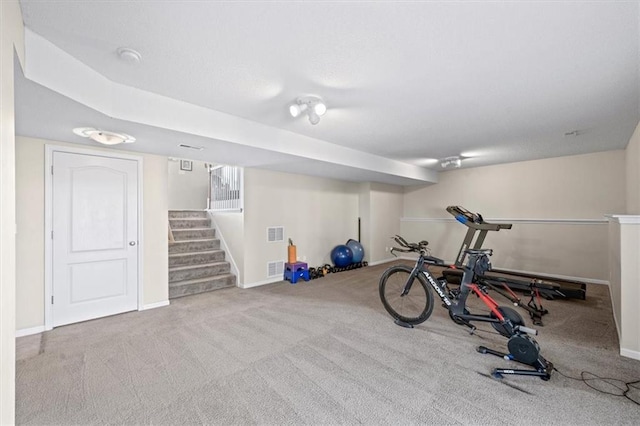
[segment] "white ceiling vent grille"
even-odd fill
[[[270,242],[283,242],[284,240],[284,227],[268,227],[267,230],[267,241]]]
[[[272,262],[268,262],[267,265],[268,272],[267,273],[268,277],[270,277],[283,276],[284,272],[284,261],[276,261]]]

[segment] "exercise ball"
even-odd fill
[[[353,257],[353,253],[349,247],[345,245],[337,245],[331,252],[331,259],[335,266],[341,268],[345,267],[351,264]]]
[[[364,249],[361,243],[355,240],[351,239],[349,239],[346,244],[351,250],[353,254],[353,257],[352,262],[355,263],[359,263],[363,261],[364,255]]]

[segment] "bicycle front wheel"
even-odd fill
[[[403,296],[402,294],[407,284],[412,272],[412,268],[404,265],[397,265],[386,270],[380,278],[379,287],[379,294],[384,307],[393,318],[408,324],[416,325],[421,323],[428,319],[432,312],[434,304],[431,290],[422,274],[418,274],[413,280],[409,292]]]

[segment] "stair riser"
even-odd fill
[[[169,267],[183,266],[194,265],[217,262],[225,260],[225,254],[222,250],[214,253],[198,254],[200,253],[191,254],[183,256],[169,256]]]
[[[185,229],[187,230],[179,229],[174,229],[172,230],[175,241],[183,241],[193,239],[211,239],[215,238],[215,229],[210,228],[208,229],[197,230]]]
[[[225,262],[218,265],[205,267],[190,268],[186,270],[169,271],[169,282],[172,283],[187,280],[193,280],[217,275],[228,274],[230,271],[230,264]]]
[[[210,228],[210,219],[170,219],[170,226],[172,230],[178,229],[201,228]]]
[[[229,276],[219,279],[214,279],[210,281],[190,285],[169,287],[169,297],[170,299],[216,290],[235,286],[235,276]]]
[[[203,251],[216,250],[220,248],[220,240],[208,240],[206,241],[177,242],[169,244],[169,254],[183,253]]]
[[[167,216],[171,219],[176,218],[208,218],[208,216],[207,212],[203,211],[169,211],[169,216]]]

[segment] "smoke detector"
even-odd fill
[[[118,57],[124,62],[131,64],[138,64],[141,59],[141,54],[135,50],[130,48],[125,47],[121,47],[116,50]]]

